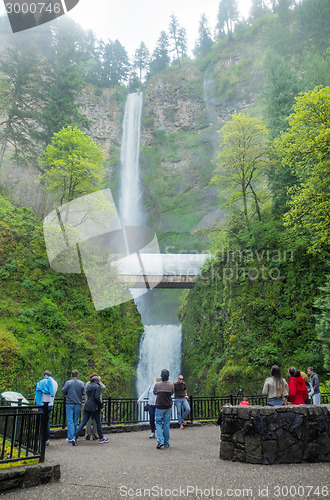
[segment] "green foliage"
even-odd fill
[[[216,161],[217,168],[211,182],[219,187],[231,192],[228,203],[232,205],[241,202],[246,223],[248,223],[248,197],[252,196],[254,207],[258,215],[259,220],[261,220],[260,207],[260,198],[257,192],[257,185],[260,183],[262,171],[267,160],[268,147],[267,138],[267,130],[260,119],[253,118],[246,114],[236,113],[231,116],[231,120],[227,122],[220,132],[221,136],[220,149]]]
[[[301,95],[297,98],[293,113],[289,117],[289,129],[275,142],[275,146],[282,158],[282,164],[284,168],[289,167],[297,177],[298,181],[290,190],[291,199],[289,203],[290,209],[284,218],[286,225],[293,231],[297,233],[308,234],[310,241],[309,251],[314,252],[327,252],[330,239],[330,224],[329,220],[330,204],[330,194],[329,190],[330,176],[330,164],[328,155],[330,140],[330,87],[316,87],[314,90]]]
[[[330,276],[329,276],[325,287],[321,287],[320,289],[323,293],[323,297],[319,298],[315,301],[314,306],[321,312],[316,316],[317,320],[316,331],[317,331],[318,337],[322,343],[322,346],[324,358],[324,366],[325,370],[330,371]]]
[[[77,197],[100,189],[103,178],[103,165],[102,167],[103,154],[101,148],[94,143],[91,138],[81,131],[76,127],[68,126],[55,134],[51,144],[47,146],[40,163],[43,167],[45,171],[41,179],[45,182],[47,192],[55,192],[61,200],[61,204],[71,201]]]
[[[134,396],[135,367],[137,363],[139,341],[142,330],[140,318],[133,301],[99,312],[95,311],[84,276],[74,275],[62,275],[51,270],[48,263],[40,224],[27,209],[14,207],[7,198],[0,196],[0,225],[1,271],[6,274],[6,279],[0,281],[2,293],[0,297],[0,370],[1,390],[17,390],[25,394],[32,394],[35,384],[46,369],[50,370],[61,387],[69,376],[72,368],[78,368],[82,380],[87,380],[91,372],[96,371],[100,373],[109,393],[114,396]]]
[[[194,386],[197,394],[206,393],[227,394],[242,389],[246,392],[261,392],[263,380],[268,375],[272,364],[278,364],[285,371],[287,367],[293,365],[305,370],[308,365],[317,366],[317,371],[322,374],[323,356],[314,332],[315,324],[313,299],[322,283],[326,265],[320,258],[308,256],[306,247],[292,252],[287,246],[282,227],[273,222],[268,231],[261,222],[258,226],[243,230],[223,248],[219,248],[217,257],[206,266],[200,279],[188,296],[186,304],[182,308],[183,348],[184,371],[189,385]]]
[[[0,392],[8,390],[8,386],[13,386],[17,377],[17,365],[19,361],[21,354],[21,350],[19,344],[16,339],[14,335],[2,327],[0,325]]]

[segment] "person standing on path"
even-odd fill
[[[288,383],[289,390],[289,394],[288,401],[294,405],[298,405],[305,404],[305,401],[308,397],[308,393],[306,385],[299,371],[293,367],[288,368],[288,373],[291,377]]]
[[[46,441],[46,445],[50,444],[49,443],[50,435],[50,416],[54,406],[54,399],[58,388],[58,384],[55,379],[52,378],[51,372],[45,370],[44,374],[44,378],[39,381],[36,385],[35,403],[39,405],[43,404],[48,401],[48,417],[47,424]]]
[[[283,405],[286,403],[286,399],[289,393],[288,385],[286,381],[282,376],[279,366],[273,364],[271,371],[271,376],[267,378],[264,383],[262,394],[268,397],[268,405],[272,406]]]
[[[142,402],[146,398],[148,398],[148,410],[150,418],[150,423],[151,433],[149,437],[150,439],[155,438],[155,429],[156,431],[155,423],[156,401],[156,396],[153,391],[154,387],[156,383],[161,381],[161,377],[157,377],[153,379],[153,383],[144,391],[138,399],[137,402],[138,404]]]
[[[96,435],[96,423],[93,417],[92,417],[88,420],[86,428],[86,435],[85,439],[89,441],[92,435],[93,439],[94,440],[99,439],[99,436]],[[101,388],[101,392],[105,390],[106,386],[101,382],[101,377],[96,373],[92,373],[94,374],[90,375],[90,379],[86,384],[85,389],[85,393],[87,393],[88,386],[91,384],[91,380],[95,377],[99,377],[99,383]],[[101,397],[101,402],[102,400],[102,395]]]
[[[314,372],[313,367],[308,367],[307,372],[310,377],[310,381],[314,392],[312,397],[313,399],[313,404],[320,404],[321,402],[321,395],[319,387],[319,379],[318,374]]]
[[[68,380],[63,387],[62,390],[63,395],[66,396],[66,406],[67,428],[67,441],[71,443],[74,438],[81,410],[82,399],[85,392],[85,387],[83,382],[78,379],[78,370],[73,369],[71,373],[71,380]]]
[[[103,409],[103,403],[101,398],[101,394],[100,377],[96,376],[91,379],[91,383],[86,387],[87,400],[84,407],[84,412],[82,421],[76,430],[74,437],[72,440],[72,445],[75,446],[77,445],[77,441],[80,433],[87,423],[90,418],[93,417],[96,423],[99,437],[99,443],[101,444],[109,442],[109,438],[105,438],[103,435],[101,421],[100,413]]]
[[[190,412],[190,406],[188,402],[188,398],[186,385],[184,381],[184,377],[180,374],[177,381],[174,385],[175,407],[176,405],[178,421],[180,429],[183,429],[186,424],[185,420]]]
[[[169,382],[169,372],[166,368],[161,371],[161,382],[157,382],[154,387],[153,392],[157,396],[156,403],[156,408],[155,419],[157,434],[157,444],[156,449],[161,449],[164,445],[167,449],[169,446],[169,436],[170,424],[172,409],[172,395],[174,392],[174,388],[173,383]]]

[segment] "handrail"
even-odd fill
[[[116,398],[108,396],[103,396],[104,409],[101,415],[101,421],[103,426],[109,426],[113,424],[127,424],[144,423],[149,422],[149,412],[144,411],[145,401],[139,405],[136,398]],[[242,393],[218,396],[190,396],[189,400],[191,409],[188,419],[193,420],[217,420],[222,406],[225,404],[237,405],[242,399]],[[66,427],[65,398],[55,398],[53,410],[50,417],[50,426],[53,428],[60,428],[64,429]],[[262,395],[247,394],[250,403],[263,406],[267,405],[267,397]],[[321,396],[321,403],[326,404],[330,404],[330,393],[323,393]],[[171,421],[175,421],[177,418],[175,405],[173,405]]]

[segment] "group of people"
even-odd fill
[[[62,392],[66,399],[67,437],[67,441],[76,447],[79,434],[87,424],[86,440],[89,440],[93,435],[93,439],[99,439],[100,444],[109,442],[108,438],[104,437],[102,430],[101,419],[101,414],[103,407],[101,392],[105,389],[105,385],[101,382],[101,378],[97,373],[93,373],[86,385],[78,378],[79,374],[77,370],[72,370],[70,379],[63,385]],[[35,400],[36,404],[43,404],[48,401],[48,417],[46,439],[46,444],[49,444],[50,430],[50,416],[53,409],[55,396],[58,388],[58,384],[53,378],[51,372],[45,370],[44,377],[36,385],[36,395]],[[78,425],[84,394],[88,397],[84,406],[82,422]],[[95,431],[97,428],[97,435]]]
[[[309,367],[307,370],[310,380],[305,372],[301,372],[294,367],[290,367],[288,370],[288,374],[289,378],[288,382],[283,378],[279,366],[274,365],[271,370],[271,376],[266,378],[263,389],[263,395],[268,396],[268,405],[273,406],[288,404],[298,405],[303,404],[311,404],[313,399],[313,404],[320,404],[320,399],[321,395],[319,385],[319,380],[318,375],[314,372],[313,367]]]
[[[67,441],[75,446],[82,430],[87,424],[86,439],[99,439],[100,444],[110,442],[103,434],[101,422],[101,412],[103,411],[102,392],[105,388],[98,373],[93,373],[86,385],[79,379],[77,370],[72,370],[71,377],[63,386],[62,392],[66,399],[67,435]],[[169,382],[169,373],[168,369],[163,369],[160,377],[154,378],[152,383],[139,398],[137,402],[141,403],[148,399],[147,409],[149,413],[151,430],[150,438],[155,438],[157,433],[157,449],[169,448],[169,434],[173,400],[173,394],[177,412],[178,423],[181,430],[186,426],[185,420],[190,412],[187,390],[183,375],[179,375],[176,383]],[[270,377],[266,378],[262,393],[268,397],[268,405],[273,406],[288,404],[298,405],[303,404],[320,404],[320,392],[318,375],[314,371],[312,366],[307,369],[308,375],[291,366],[288,370],[289,378],[288,382],[283,378],[279,366],[273,365]],[[55,396],[58,389],[58,384],[49,371],[44,371],[44,377],[36,385],[35,403],[40,405],[48,402],[48,417],[46,439],[46,444],[49,444],[50,430],[50,416],[53,409]],[[83,419],[78,427],[78,423],[84,395],[88,396],[83,411]],[[244,397],[240,405],[244,406],[249,405],[248,398]]]
[[[166,368],[161,371],[161,378],[157,377],[153,379],[153,383],[144,391],[138,399],[137,403],[141,403],[148,397],[148,409],[150,417],[150,423],[151,431],[150,438],[155,438],[157,432],[157,443],[156,448],[161,449],[162,447],[169,448],[169,434],[172,411],[172,395],[174,395],[179,427],[183,429],[186,424],[185,420],[190,412],[190,406],[188,401],[188,397],[186,385],[182,375],[178,376],[177,382],[173,383],[169,381],[169,372]]]

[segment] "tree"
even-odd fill
[[[101,188],[103,177],[103,168],[102,164],[103,156],[102,150],[84,133],[75,126],[64,127],[57,133],[55,133],[52,142],[46,148],[40,163],[45,172],[42,176],[47,192],[53,192],[59,195],[61,204],[68,202],[79,196],[93,192]]]
[[[217,27],[220,33],[227,32],[229,39],[232,39],[232,35],[234,27],[234,25],[238,18],[238,9],[237,0],[220,0],[217,19],[218,20]]]
[[[330,371],[330,276],[328,276],[326,286],[321,288],[321,292],[325,292],[324,296],[315,301],[314,306],[320,310],[320,313],[316,317],[317,321],[316,325],[316,329],[318,336],[322,343],[322,348],[324,355],[324,367],[326,371]]]
[[[104,86],[111,87],[126,82],[127,80],[130,68],[129,58],[125,49],[118,40],[113,41],[109,40],[103,47],[102,54],[102,65],[101,82]]]
[[[195,46],[194,53],[196,57],[200,56],[205,57],[208,53],[213,43],[210,32],[210,29],[205,14],[202,14],[200,21],[199,28],[199,36]]]
[[[287,119],[291,112],[295,97],[296,97],[301,89],[298,79],[291,69],[290,65],[279,55],[274,52],[269,52],[266,57],[265,70],[266,84],[263,90],[263,96],[266,107],[267,124],[269,128],[271,138],[279,136],[281,132],[287,130]]]
[[[70,33],[58,31],[55,36],[52,59],[45,70],[47,76],[44,80],[43,85],[43,99],[45,102],[45,107],[42,116],[42,131],[40,134],[40,138],[46,145],[50,143],[54,134],[58,132],[61,128],[71,125],[82,125],[88,128],[88,120],[79,110],[80,105],[78,99],[82,90],[86,84],[84,80],[84,75],[80,68],[81,58],[82,54],[78,51],[75,40]]]
[[[0,103],[1,107],[0,130],[0,169],[3,161],[4,154],[8,146],[13,146],[15,156],[18,163],[24,160],[28,161],[36,156],[37,146],[34,141],[36,131],[38,127],[38,119],[40,116],[40,87],[42,82],[40,67],[42,67],[38,58],[34,55],[21,49],[6,48],[6,53],[0,63],[0,71],[2,75],[0,82]]]
[[[262,169],[267,161],[268,150],[267,135],[267,130],[261,120],[253,118],[246,114],[238,113],[234,113],[220,132],[221,136],[220,149],[216,161],[217,167],[211,182],[221,188],[225,188],[232,192],[229,202],[235,202],[242,199],[244,216],[247,225],[249,221],[248,209],[249,210],[248,198],[252,196],[259,221],[261,220],[260,201],[257,192],[258,183],[260,185]]]
[[[138,70],[139,74],[139,76],[140,86],[142,83],[142,77],[147,71],[149,67],[149,55],[150,57],[149,51],[144,42],[142,41],[139,47],[135,52],[134,62],[133,63],[133,67]]]
[[[329,30],[330,8],[330,2],[327,0],[319,0],[307,1],[305,0],[299,7],[298,11],[300,28],[302,34],[305,42],[311,47],[323,54],[326,52],[329,46]]]
[[[330,164],[329,157],[330,135],[330,87],[317,87],[312,91],[304,93],[297,97],[293,112],[288,119],[289,129],[280,136],[275,142],[275,146],[282,159],[282,167],[291,169],[297,177],[298,181],[289,191],[291,198],[289,202],[290,209],[284,217],[285,225],[295,233],[307,234],[309,241],[309,250],[312,254],[329,250],[330,232]]]
[[[252,19],[253,20],[254,20],[262,16],[268,11],[267,6],[266,6],[264,1],[262,0],[252,0],[250,10],[250,15]]]
[[[176,17],[173,13],[170,17],[169,31],[170,35],[173,45],[173,49],[172,49],[176,54],[177,59],[178,61],[179,67],[181,67],[180,58],[179,46],[180,46],[179,38],[179,34],[180,26]]]
[[[152,55],[150,66],[150,74],[155,74],[163,70],[169,65],[170,61],[168,46],[169,44],[168,36],[166,32],[162,31],[157,41],[156,47]]]
[[[181,55],[181,59],[183,62],[184,57],[186,57],[187,53],[187,36],[186,29],[182,27],[180,27],[178,31],[178,46],[179,52]]]

